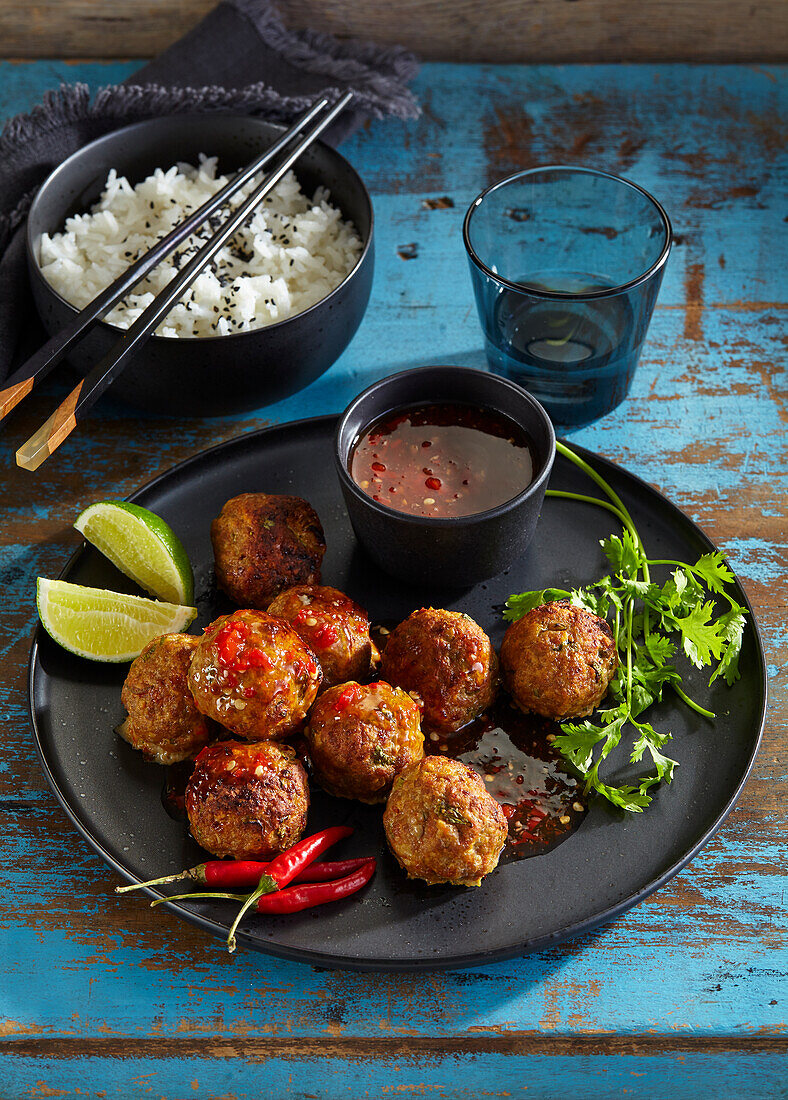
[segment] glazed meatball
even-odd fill
[[[415,611],[391,633],[384,651],[381,672],[387,681],[419,696],[423,705],[422,722],[424,728],[442,734],[454,732],[482,713],[493,702],[498,680],[498,660],[488,636],[469,616],[461,613],[429,608]]]
[[[300,727],[317,694],[323,676],[314,654],[285,622],[260,611],[241,610],[215,620],[206,630],[195,649],[188,677],[189,687],[199,710],[246,740],[259,741],[286,737]]]
[[[540,605],[507,628],[501,648],[501,667],[505,684],[519,708],[557,721],[589,714],[603,699],[619,663],[611,629],[605,621],[596,615],[563,600]]]
[[[419,707],[407,693],[384,682],[363,685],[350,683],[331,688],[320,696],[311,713],[308,725],[304,732],[316,778],[328,793],[369,803],[385,801],[395,778],[405,766],[423,757],[423,746]]]
[[[495,868],[507,838],[507,822],[501,806],[488,792],[481,777],[470,767],[447,757],[429,756],[405,769],[395,781],[383,817],[385,833],[392,852],[409,877],[423,879],[429,884],[444,883],[468,886],[480,885],[481,879]]]
[[[241,859],[267,860],[293,845],[304,833],[309,803],[308,781],[305,771],[292,748],[268,742],[249,744],[226,741],[212,744],[200,753],[186,789],[185,804],[192,835],[203,848],[214,856]]]
[[[146,759],[165,765],[172,764],[195,757],[210,739],[209,723],[196,707],[187,682],[189,666],[198,642],[196,637],[183,634],[167,634],[151,640],[132,663],[122,689],[121,700],[129,715],[117,731],[135,748],[141,750]]]
[[[317,514],[305,500],[294,496],[247,493],[229,499],[211,526],[217,584],[232,601],[246,608],[266,609],[273,598],[286,588],[299,583],[318,583],[325,546],[323,530]]]
[[[323,673],[322,690],[348,681],[366,679],[379,656],[370,636],[370,624],[365,611],[345,594],[332,587],[303,584],[295,586],[278,595],[268,608],[268,613],[287,621],[316,655]]]

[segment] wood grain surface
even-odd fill
[[[370,307],[356,339],[330,372],[301,394],[247,417],[192,420],[143,418],[108,397],[35,476],[14,467],[13,453],[74,383],[64,372],[21,406],[4,427],[0,472],[1,683],[0,860],[0,1029],[4,1037],[0,1097],[213,1098],[409,1096],[444,1097],[729,1098],[784,1097],[788,1052],[785,876],[788,791],[788,415],[785,344],[783,73],[774,68],[695,66],[478,67],[427,65],[417,86],[425,111],[417,123],[376,123],[342,147],[372,191],[377,219],[377,270]],[[485,362],[459,230],[465,209],[480,188],[512,169],[559,159],[620,171],[652,191],[670,212],[677,237],[632,393],[614,413],[569,437],[654,483],[689,514],[726,553],[756,608],[770,670],[770,706],[763,746],[736,808],[712,842],[665,887],[604,929],[538,954],[485,967],[423,976],[334,972],[242,952],[230,958],[218,942],[136,897],[113,895],[116,878],[75,832],[43,780],[32,745],[26,701],[26,662],[35,618],[34,577],[57,575],[80,540],[70,523],[92,501],[121,496],[189,454],[262,424],[340,409],[368,382],[396,370],[431,362],[481,366]],[[0,64],[0,110],[6,116],[30,104],[60,77],[100,84],[125,77],[134,65]]]
[[[308,27],[337,35],[405,45],[424,59],[499,62],[710,60],[726,61],[783,60],[788,56],[788,5],[782,0],[599,0],[487,0],[397,0],[396,4],[375,0],[284,0],[278,5],[289,27]],[[155,55],[181,35],[215,5],[215,0],[127,0],[112,5],[106,0],[0,0],[0,56],[101,58]]]

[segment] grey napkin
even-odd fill
[[[355,92],[354,109],[343,112],[324,137],[335,146],[369,117],[413,117],[419,113],[416,101],[406,84],[418,68],[414,57],[399,47],[383,48],[370,43],[337,40],[311,31],[291,32],[284,27],[269,0],[224,0],[199,25],[123,84],[101,88],[93,98],[85,84],[67,85],[45,95],[42,105],[9,121],[0,135],[0,383],[14,364],[25,332],[36,321],[25,265],[24,223],[32,198],[47,175],[72,152],[113,129],[148,118],[174,113],[231,110],[288,123],[323,91],[335,96],[350,87]]]

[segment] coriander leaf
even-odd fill
[[[723,675],[729,688],[739,678],[738,661],[741,649],[746,612],[737,605],[736,609],[723,614],[718,621],[718,626],[722,627],[725,643],[725,647],[720,661],[709,682],[710,686],[719,675]]]
[[[732,583],[735,579],[734,575],[727,565],[721,552],[716,552],[703,555],[698,561],[693,568],[694,573],[702,578],[709,590],[717,593],[724,594],[724,585]]]
[[[506,606],[503,617],[508,621],[516,621],[535,608],[545,603],[571,596],[569,591],[553,588],[541,590],[536,590],[510,596],[506,601]]]
[[[641,790],[646,782],[651,786],[662,780],[668,783],[672,781],[674,769],[678,766],[677,762],[662,754],[661,749],[671,738],[671,734],[658,734],[649,723],[641,723],[640,728],[640,736],[635,743],[630,759],[631,763],[638,763],[643,757],[647,750],[656,766],[656,774],[648,780],[641,781]]]
[[[619,587],[619,591],[623,593],[625,597],[638,598],[647,600],[658,596],[659,590],[659,586],[649,582],[628,578],[622,578]]]
[[[644,641],[645,647],[651,660],[656,664],[664,663],[671,659],[675,654],[676,648],[673,642],[668,638],[660,634],[655,631],[651,631]]]
[[[649,590],[644,597],[645,603],[662,615],[666,613],[672,616],[689,613],[702,597],[703,591],[700,585],[683,570],[678,569],[674,571],[670,578],[662,587],[655,590]],[[669,624],[668,629],[672,628],[674,624]]]
[[[711,622],[714,606],[710,600],[701,605],[696,605],[688,615],[675,618],[675,622],[682,635],[682,646],[687,656],[699,669],[721,657],[725,643],[722,627],[719,620]]]
[[[586,719],[581,723],[563,723],[561,727],[562,732],[555,739],[555,745],[567,759],[585,775],[593,761],[592,751],[598,742],[607,736],[607,730],[592,723]]]
[[[629,577],[636,577],[641,565],[641,557],[630,532],[625,528],[621,538],[615,535],[600,541],[604,553],[617,573],[625,573]]]
[[[607,600],[621,611],[623,610],[623,600],[614,582],[614,577],[607,576],[594,585],[603,594],[605,599]]]
[[[628,709],[624,697],[622,696],[617,707],[610,708],[601,710],[597,712],[600,720],[603,724],[607,725],[619,719],[627,720],[628,714]]]
[[[599,616],[605,618],[609,610],[609,601],[607,597],[604,593],[597,594],[588,589],[576,589],[571,591],[570,600],[572,606],[579,607]]]
[[[593,789],[613,804],[629,812],[641,812],[651,803],[651,798],[642,791],[630,785],[625,785],[617,788],[603,783],[597,779],[592,785]]]
[[[647,652],[640,647],[633,662],[633,679],[641,683],[652,691],[655,698],[661,698],[661,687],[666,682],[678,682],[681,678],[676,668],[672,665],[652,663]]]
[[[632,683],[630,695],[631,701],[631,711],[632,717],[637,717],[655,701],[656,696],[642,683]]]

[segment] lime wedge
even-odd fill
[[[80,586],[62,581],[37,578],[37,604],[40,621],[47,632],[56,642],[74,654],[93,660],[107,662],[126,662],[136,657],[150,640],[162,634],[183,631],[197,615],[196,608],[165,603],[111,591]]]
[[[137,505],[121,501],[106,501],[90,506],[82,512],[74,524],[75,528],[120,570],[156,598],[176,604],[187,605],[192,604],[194,588],[192,567],[183,546],[168,524],[154,513]]]

